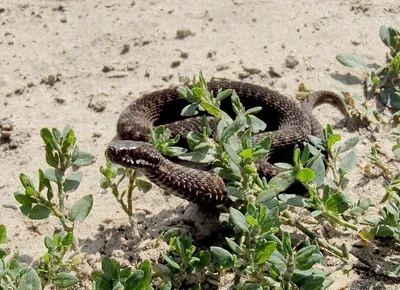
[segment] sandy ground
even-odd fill
[[[74,128],[82,150],[90,152],[96,156],[95,165],[83,169],[84,175],[81,187],[70,198],[70,202],[90,193],[95,197],[93,210],[83,224],[78,225],[76,235],[90,267],[98,267],[101,255],[106,254],[118,259],[124,264],[134,264],[144,258],[157,259],[161,249],[152,248],[152,241],[163,231],[176,226],[190,227],[201,236],[209,232],[207,214],[199,212],[197,206],[172,196],[166,197],[156,188],[147,194],[138,194],[135,205],[143,237],[138,240],[133,239],[127,218],[111,194],[103,191],[99,186],[99,167],[105,163],[104,154],[105,147],[115,134],[115,125],[121,111],[135,98],[146,92],[178,84],[202,70],[207,78],[220,77],[265,85],[293,97],[301,82],[311,89],[346,89],[362,95],[362,71],[349,71],[334,60],[337,53],[353,53],[363,56],[369,64],[383,63],[387,49],[380,41],[378,33],[380,25],[386,24],[399,27],[400,3],[396,0],[377,1],[320,0],[280,1],[276,0],[166,1],[153,0],[149,1],[115,0],[81,1],[0,0],[0,120],[13,125],[11,142],[0,143],[0,223],[7,225],[9,246],[21,250],[23,260],[30,262],[44,255],[43,237],[52,233],[56,220],[51,218],[45,221],[29,221],[21,215],[12,194],[21,188],[18,177],[21,171],[37,180],[37,168],[46,168],[43,145],[39,132],[42,127],[61,128],[68,124]],[[359,164],[365,163],[371,143],[368,132],[362,124],[344,116],[334,106],[322,105],[314,111],[321,124],[331,123],[344,139],[360,134],[362,140],[356,148],[359,156]],[[399,289],[400,283],[370,270],[350,272],[349,277],[338,275],[332,289]],[[369,197],[375,209],[384,193],[381,177],[366,181],[358,167],[351,176],[346,190],[355,199]],[[383,271],[394,250],[377,243],[361,250],[364,258]],[[348,234],[339,234],[336,238],[355,244],[356,238]],[[384,150],[390,151],[393,140],[380,136]],[[289,69],[287,58],[291,56],[299,63]],[[184,38],[176,37],[181,33],[188,34]]]

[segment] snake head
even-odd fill
[[[161,161],[162,156],[153,145],[145,142],[128,140],[113,140],[108,146],[106,150],[106,155],[108,159],[112,162],[122,166],[134,169],[140,170],[142,169],[158,167]]]

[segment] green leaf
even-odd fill
[[[225,237],[225,239],[230,248],[232,249],[234,253],[239,254],[241,254],[243,251],[241,247],[235,242],[234,242],[232,238]]]
[[[93,196],[91,195],[86,195],[80,199],[72,206],[69,217],[69,220],[73,222],[82,222],[89,214],[93,206]]]
[[[347,140],[345,142],[343,146],[340,146],[338,152],[341,153],[345,152],[351,149],[356,146],[359,141],[359,136],[355,136],[355,137],[350,138]]]
[[[267,126],[265,122],[253,115],[250,115],[246,116],[246,122],[249,127],[250,127],[253,133],[257,133],[265,130],[266,126]]]
[[[39,290],[43,289],[41,284],[40,279],[36,271],[32,268],[28,266],[26,266],[26,268],[20,279],[19,284],[17,290],[28,290],[26,289],[35,290]],[[15,259],[14,261],[18,263]],[[27,264],[22,264],[25,265]]]
[[[247,224],[248,224],[252,227],[254,228],[255,227],[258,225],[258,221],[252,216],[247,216],[246,219]]]
[[[335,214],[340,214],[344,212],[348,209],[351,204],[351,200],[348,195],[341,192],[338,193],[330,195],[326,202],[325,203],[325,207],[330,211]]]
[[[186,106],[182,109],[181,114],[183,116],[194,116],[198,114],[198,112],[197,110],[199,106],[198,103],[192,103]]]
[[[317,275],[313,273],[313,270],[302,271],[295,269],[297,270],[294,270],[292,278],[292,282],[296,284],[299,290],[320,290],[328,288],[324,286],[324,282],[327,281],[322,275]]]
[[[127,278],[131,275],[132,271],[131,268],[127,267],[127,268],[122,269],[119,274],[120,278],[122,279]]]
[[[215,159],[214,155],[206,153],[207,152],[194,151],[196,152],[189,152],[179,156],[179,159],[184,160],[185,160],[197,163],[211,163],[215,161]]]
[[[61,182],[62,178],[61,174],[57,171],[52,168],[48,168],[43,172],[47,178],[51,181],[55,182],[56,183]]]
[[[229,209],[230,217],[230,218],[234,224],[236,226],[240,229],[245,232],[248,232],[249,230],[247,222],[246,224],[246,219],[244,215],[239,211],[236,209],[232,207]]]
[[[70,273],[58,273],[55,279],[52,281],[54,286],[61,288],[66,288],[71,287],[78,283],[79,281],[79,279],[72,274]]]
[[[62,244],[65,246],[70,246],[73,242],[73,234],[72,232],[68,232],[62,240]]]
[[[282,232],[282,242],[283,248],[285,255],[290,256],[294,255],[293,254],[293,250],[291,244],[291,237],[289,233],[287,232]]]
[[[30,178],[23,173],[22,173],[19,175],[20,181],[25,189],[31,187],[29,188],[35,189],[34,185]]]
[[[197,253],[196,254],[194,257],[197,258],[196,261],[193,262],[192,265],[196,270],[198,272],[202,270],[210,263],[211,259],[211,254],[207,251],[201,251]]]
[[[180,265],[177,263],[170,257],[166,254],[162,254],[162,255],[165,260],[171,267],[176,269],[178,270],[180,269]]]
[[[364,69],[368,69],[367,65],[362,58],[356,55],[348,54],[338,54],[337,56],[336,54],[336,59],[343,65],[347,67]]]
[[[50,209],[41,204],[37,204],[32,208],[31,208],[29,212],[27,214],[23,213],[23,214],[32,219],[37,220],[44,219],[48,217],[51,213]]]
[[[395,37],[398,36],[399,36],[397,30],[391,27],[386,25],[383,25],[380,27],[379,34],[382,41],[385,45],[393,50],[397,49],[396,48],[396,41]]]
[[[50,146],[52,149],[56,150],[57,148],[56,142],[53,135],[49,129],[47,128],[43,128],[42,130],[41,128],[40,134],[45,144]]]
[[[47,236],[46,236],[44,240],[45,247],[50,250],[54,249],[55,248],[55,244],[52,238],[51,238]]]
[[[145,271],[137,269],[139,270],[134,271],[130,277],[125,281],[125,290],[138,290],[147,289],[141,287],[142,281],[144,278],[144,272]]]
[[[135,184],[143,193],[147,193],[150,189],[151,191],[152,186],[153,185],[149,182],[141,179],[137,179],[135,180]]]
[[[73,192],[78,188],[81,181],[83,175],[82,171],[72,173],[69,177],[67,177],[63,184],[63,189],[65,193],[68,193]]]
[[[171,274],[171,271],[169,267],[165,265],[156,263],[154,266],[154,270],[155,274],[164,280],[170,279],[169,278]]]
[[[274,251],[277,245],[275,242],[270,241],[258,247],[255,254],[254,261],[257,264],[264,264],[270,257]]]
[[[321,186],[324,182],[325,176],[326,175],[324,162],[323,161],[320,155],[313,163],[310,168],[315,174],[315,178],[313,180],[317,187]]]
[[[283,201],[285,204],[297,207],[302,207],[306,208],[307,206],[307,204],[305,198],[301,196],[293,194],[287,194],[283,193],[278,196],[279,200]]]
[[[310,169],[308,168],[304,168],[300,170],[301,171],[297,173],[296,177],[300,182],[304,183],[312,181],[315,177],[315,173]]]
[[[118,280],[119,276],[120,266],[117,261],[113,260],[106,256],[105,256],[102,261],[102,269],[104,273],[104,275],[113,281]]]
[[[330,150],[332,150],[333,145],[337,142],[341,140],[341,135],[337,134],[333,134],[332,137],[331,135],[327,141],[327,148]]]
[[[400,110],[400,89],[396,89],[396,87],[390,87],[388,88],[381,88],[380,92],[379,93],[380,98],[383,104],[387,105],[386,106],[395,110]]]
[[[0,244],[4,243],[6,239],[6,233],[7,231],[5,225],[1,224],[0,225]]]
[[[346,173],[350,171],[356,164],[357,160],[357,156],[355,151],[350,151],[341,161],[340,168],[342,168]]]
[[[57,168],[59,164],[59,153],[48,144],[47,144],[45,148],[46,154],[46,161],[48,165],[54,168]]]
[[[169,282],[163,283],[161,284],[160,289],[161,290],[171,290],[172,288],[172,286],[171,281],[167,281]]]
[[[211,115],[219,119],[221,118],[221,110],[215,106],[211,104],[205,102],[201,102],[200,105],[202,107]]]
[[[218,93],[215,99],[217,101],[221,101],[226,98],[230,96],[232,93],[233,92],[232,89],[226,89],[226,90],[218,92]]]
[[[220,247],[212,246],[210,249],[212,255],[218,264],[224,268],[230,269],[231,268],[234,266],[234,260],[232,254],[230,253],[226,250]]]
[[[152,272],[151,265],[149,261],[150,260],[145,260],[139,265],[138,269],[143,271],[143,277],[140,282],[137,289],[145,290],[149,286],[151,285],[151,276]],[[127,289],[126,287],[125,289]]]
[[[300,270],[306,270],[310,269],[313,265],[321,260],[321,256],[317,254],[318,258],[315,262],[315,259],[311,259],[314,254],[316,251],[316,247],[315,245],[311,245],[306,247],[299,250],[296,255],[295,259],[295,263],[296,267]]]
[[[87,166],[93,164],[95,159],[95,157],[91,154],[87,152],[79,151],[76,158],[73,163],[74,165],[79,167],[83,166]]]
[[[0,260],[4,259],[4,256],[5,258],[8,254],[7,250],[0,248]]]

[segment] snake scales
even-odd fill
[[[193,118],[183,119],[180,114],[183,107],[187,105],[187,101],[179,96],[175,88],[157,91],[142,96],[129,105],[120,115],[117,126],[117,137],[109,145],[106,151],[108,159],[117,164],[140,171],[151,181],[166,191],[192,202],[211,204],[223,204],[227,202],[228,198],[223,180],[211,172],[187,167],[179,164],[162,156],[152,145],[148,143],[150,132],[149,127],[163,124],[170,129],[172,135],[183,134],[191,130],[199,130],[199,121]],[[276,161],[287,152],[291,153],[295,145],[305,141],[308,135],[322,137],[322,127],[312,114],[313,107],[323,99],[340,100],[336,94],[326,91],[319,91],[311,93],[307,100],[303,101],[300,106],[294,101],[277,92],[261,86],[241,82],[227,81],[214,81],[208,83],[208,89],[215,93],[219,90],[232,89],[236,91],[243,105],[247,108],[259,106],[263,108],[256,116],[266,122],[268,131],[254,137],[259,138],[269,134],[272,139],[270,156],[258,164],[258,170],[261,176],[271,177],[277,174],[276,168],[272,165],[272,161]],[[224,111],[232,112],[229,98],[222,102],[221,107]]]

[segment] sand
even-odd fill
[[[335,59],[337,53],[353,53],[361,56],[370,64],[383,64],[388,50],[379,38],[379,29],[382,23],[399,27],[400,4],[395,0],[378,1],[312,0],[286,1],[270,0],[172,1],[128,1],[122,0],[74,1],[4,0],[0,2],[0,121],[12,125],[11,140],[0,142],[0,223],[6,225],[8,230],[8,247],[19,250],[24,261],[29,262],[35,261],[45,253],[43,237],[51,234],[58,221],[53,218],[42,221],[30,221],[22,215],[13,196],[14,192],[21,189],[18,177],[21,171],[36,180],[38,168],[47,168],[44,156],[44,147],[39,132],[44,127],[61,129],[68,124],[74,128],[81,149],[92,153],[96,158],[94,165],[82,169],[84,174],[79,190],[71,194],[68,203],[72,202],[87,194],[94,194],[94,205],[90,216],[81,224],[77,225],[76,234],[84,257],[87,273],[100,265],[100,257],[105,254],[116,258],[124,265],[134,265],[145,258],[156,261],[163,247],[155,248],[153,242],[161,232],[177,226],[191,228],[200,235],[207,235],[209,217],[196,206],[173,196],[166,196],[156,187],[147,194],[135,193],[135,206],[141,234],[140,239],[134,236],[127,217],[112,195],[99,187],[99,167],[105,163],[104,150],[115,134],[116,122],[120,113],[131,101],[147,92],[180,84],[202,71],[207,79],[218,77],[264,85],[293,97],[302,82],[311,90],[345,90],[362,95],[363,71],[342,67]],[[370,179],[362,175],[362,167],[366,162],[373,139],[365,124],[344,115],[334,106],[324,104],[315,109],[314,113],[323,125],[329,123],[346,139],[360,134],[361,142],[356,146],[359,166],[351,173],[346,190],[354,200],[370,197],[373,214],[379,207],[379,202],[385,193],[383,177],[378,175]],[[384,275],[395,252],[392,245],[375,242],[367,247],[354,249],[367,265],[363,271],[361,266],[347,276],[337,273],[336,282],[330,289],[398,289],[400,282]],[[383,133],[374,135],[386,152],[390,153],[394,140]],[[356,235],[340,232],[332,238],[348,242],[351,248],[358,241]],[[89,281],[83,281],[80,288],[89,288]]]

